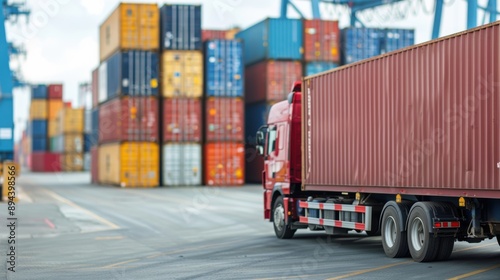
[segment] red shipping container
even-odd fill
[[[99,111],[99,143],[121,141],[143,141],[156,142],[159,140],[158,111],[158,99],[153,97],[125,97],[121,98],[116,98],[102,105]]]
[[[236,186],[244,184],[245,172],[244,168],[245,162],[245,150],[243,144],[233,143],[229,143],[213,143],[205,144],[204,155],[204,169],[205,173],[204,180],[204,184],[210,186]]]
[[[205,140],[209,142],[221,141],[242,142],[244,141],[244,103],[242,99],[236,98],[229,98],[213,97],[206,100],[205,119]]]
[[[99,147],[95,146],[91,148],[91,183],[95,183],[94,184],[98,183],[98,179],[99,167],[98,162],[99,164],[98,155],[98,148]]]
[[[286,100],[294,82],[302,79],[302,64],[298,61],[264,61],[245,68],[245,99],[247,103],[253,103],[265,101],[269,102]]]
[[[484,26],[350,65],[331,72],[306,79],[303,87],[302,106],[303,140],[303,187],[307,190],[319,190],[420,195],[432,195],[483,198],[500,198],[500,174],[499,170],[500,148],[499,104],[500,88],[497,81],[500,73],[500,23]]]
[[[57,99],[62,100],[63,96],[63,85],[61,84],[50,84],[52,85],[48,85],[48,99]]]
[[[202,139],[202,103],[200,99],[180,98],[175,98],[171,99],[163,99],[163,142],[200,142]]]
[[[226,39],[226,35],[227,31],[225,30],[202,30],[202,42],[219,39],[223,40]]]
[[[63,105],[65,108],[72,108],[72,102],[64,102]]]
[[[31,167],[32,172],[61,172],[60,157],[60,153],[40,152],[33,152],[30,157]]]
[[[99,75],[98,68],[96,68],[92,73],[91,89],[92,93],[92,105],[95,109],[97,107],[99,103],[98,98],[99,85],[98,81]]]
[[[316,20],[304,20],[304,57],[305,61],[310,62],[318,61],[340,63],[340,33],[338,23],[338,21]]]

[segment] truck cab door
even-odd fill
[[[268,131],[266,144],[265,151],[265,174],[266,178],[265,183],[265,189],[272,190],[275,184],[276,178],[275,180],[276,174],[274,167],[275,163],[277,159],[277,155],[276,152],[278,148],[277,145],[278,145],[277,141],[278,133],[277,126],[271,125],[273,126],[269,126]]]

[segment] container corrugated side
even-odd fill
[[[298,61],[264,61],[251,66],[247,67],[245,71],[245,101],[248,103],[255,103],[264,101],[269,102],[281,101],[286,100],[294,82],[302,80],[302,64]]]
[[[244,70],[242,58],[242,54],[243,50],[241,41],[235,40],[212,40],[205,43],[205,96],[212,97],[242,97],[244,94]]]
[[[92,110],[85,110],[84,113],[84,130],[83,132],[87,134],[90,134],[92,130]]]
[[[178,97],[201,98],[203,94],[203,54],[199,51],[164,51],[162,54],[161,63],[162,96],[168,98]]]
[[[337,21],[321,20],[316,19],[312,20],[304,20],[303,24],[304,26],[304,60],[308,62],[321,61],[336,63],[340,63],[340,32]]]
[[[69,134],[65,134],[61,135],[62,139],[63,147],[62,152],[69,153],[83,153],[84,151],[84,139],[83,134],[76,134],[73,133]]]
[[[381,52],[383,53],[390,52],[396,50],[413,45],[415,42],[415,31],[411,29],[384,29],[384,35]]]
[[[205,141],[210,142],[223,141],[244,142],[244,124],[245,120],[244,109],[244,100],[237,98],[212,97],[205,100]]]
[[[500,198],[500,174],[495,157],[500,155],[500,128],[493,120],[500,119],[498,106],[500,66],[497,62],[500,58],[500,23],[492,24],[391,53],[336,70],[329,73],[305,79],[303,102],[303,177],[304,190],[320,190],[401,194],[457,196],[484,198]]]
[[[62,171],[60,163],[60,154],[56,153],[44,152],[34,152],[30,155],[32,164],[31,171],[36,172],[46,172],[44,173],[53,172],[58,172]]]
[[[53,137],[57,135],[59,130],[59,124],[57,120],[49,120],[48,123],[48,138]]]
[[[202,103],[200,99],[184,98],[163,99],[163,124],[162,128],[163,134],[163,142],[201,142],[202,138]]]
[[[31,101],[30,112],[30,119],[33,120],[37,119],[42,120],[46,120],[48,117],[48,111],[47,100],[43,99],[34,99]]]
[[[107,61],[107,101],[118,96],[158,96],[158,77],[159,68],[158,55],[156,52],[144,51],[135,51],[116,52]]]
[[[201,144],[191,144],[172,143],[163,145],[163,186],[192,186],[201,185],[202,181],[202,148]]]
[[[31,131],[30,135],[34,137],[47,137],[47,128],[48,122],[45,120],[35,120],[31,121],[30,129]]]
[[[33,137],[31,140],[31,151],[34,152],[42,152],[47,151],[47,138],[38,136],[39,137]]]
[[[61,84],[51,84],[47,86],[48,95],[48,99],[51,99],[62,100],[63,96],[63,85]]]
[[[31,87],[31,98],[34,99],[47,99],[48,92],[47,91],[47,86],[45,85],[35,85]]]
[[[61,154],[60,159],[61,169],[66,172],[79,172],[83,171],[83,154],[81,153],[63,153],[65,154]]]
[[[245,172],[245,151],[244,144],[224,142],[226,143],[210,143],[204,145],[204,184],[211,186],[239,186],[244,184]]]
[[[49,99],[48,102],[48,120],[51,121],[56,119],[59,112],[63,107],[63,101],[61,100],[53,99]]]
[[[161,30],[160,37],[162,50],[202,50],[201,21],[202,14],[200,5],[177,5],[165,4],[160,9],[160,26]]]
[[[99,182],[105,184],[111,184],[126,187],[157,187],[159,184],[159,147],[157,143],[137,142],[126,142],[122,143],[113,143],[100,145],[98,150],[99,166]]]
[[[343,63],[347,64],[359,61],[365,59],[373,57],[381,54],[382,50],[382,46],[384,34],[384,31],[380,29],[370,28],[356,28],[347,28],[342,30],[342,35]]]
[[[202,32],[202,42],[205,42],[211,40],[222,40],[226,39],[226,36],[227,30],[219,30],[203,29]]]
[[[108,75],[107,62],[105,61],[101,63],[98,69],[98,96],[97,98],[99,103],[105,102],[108,98],[108,82],[107,84],[108,79]]]
[[[158,115],[159,108],[158,99],[151,97],[126,97],[122,98],[116,98],[102,105],[99,110],[99,143],[118,141],[149,141],[154,142],[159,141],[159,113]]]
[[[91,148],[91,172],[91,182],[95,184],[98,183],[99,169],[98,149],[98,148],[99,147],[95,146]]]
[[[91,169],[91,154],[88,152],[87,152],[83,154],[83,170],[86,171],[90,171]]]
[[[97,107],[99,103],[99,67],[92,71],[91,89],[92,91],[92,105],[93,107]]]
[[[95,146],[98,144],[99,138],[99,107],[97,107],[92,110],[92,128],[91,132],[90,139],[92,145],[90,146]]]
[[[74,133],[82,133],[84,126],[84,110],[82,109],[64,108],[59,111],[58,117],[59,121],[59,127],[60,129],[59,134]]]
[[[275,60],[301,60],[303,51],[303,27],[302,20],[294,19],[268,18],[238,33],[235,38],[242,39],[245,47],[244,56],[244,62],[247,66],[260,61],[272,59]]]

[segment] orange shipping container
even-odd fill
[[[59,122],[56,120],[49,120],[48,125],[48,135],[49,137],[53,137],[57,135],[59,130]]]
[[[64,153],[66,154],[61,154],[60,158],[61,160],[61,167],[62,171],[69,172],[79,172],[83,171],[83,155],[80,153]]]
[[[122,187],[157,187],[159,184],[159,147],[157,143],[141,142],[125,142],[100,145],[98,149],[99,183],[118,185]]]
[[[51,99],[49,100],[48,101],[48,118],[50,122],[50,120],[54,120],[56,119],[59,112],[62,109],[63,105],[63,100]]]
[[[47,100],[35,99],[31,101],[30,112],[30,118],[31,120],[36,119],[43,120],[47,119],[48,114],[47,113]]]
[[[205,169],[204,183],[209,186],[235,186],[244,184],[245,149],[243,144],[233,143],[229,143],[216,143],[206,144],[204,151],[205,155],[204,160],[204,171]]]
[[[157,4],[135,4],[121,3],[112,13],[100,27],[100,62],[104,61],[112,54],[118,50],[122,49],[151,50],[157,50],[159,47],[159,10]]]

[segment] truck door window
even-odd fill
[[[284,125],[280,125],[279,127],[278,136],[278,147],[280,151],[283,150],[284,144],[284,134],[285,128],[284,130]]]
[[[277,132],[276,127],[271,127],[269,128],[268,145],[268,154],[270,154],[275,151],[276,145]]]

